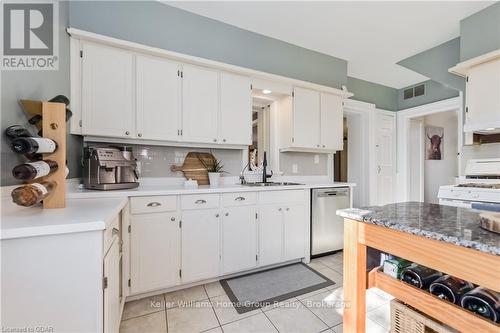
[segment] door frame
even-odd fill
[[[409,158],[409,143],[410,145],[409,135],[410,119],[447,111],[456,111],[458,116],[457,129],[458,133],[457,137],[458,153],[457,160],[459,167],[461,164],[461,155],[463,143],[463,96],[461,91],[459,96],[440,101],[427,104],[402,110],[397,112],[397,163],[396,167],[397,181],[397,197],[402,201],[408,201],[410,196],[410,182],[409,175],[410,171]],[[460,166],[457,174],[460,176]]]

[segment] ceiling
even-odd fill
[[[348,75],[357,78],[399,89],[428,79],[395,63],[399,61],[459,36],[459,24],[460,20],[492,4],[486,1],[447,1],[433,2],[429,1],[411,2],[348,1],[342,2],[321,1],[315,2],[295,1],[204,1],[172,2],[168,1],[167,4],[248,30],[343,59],[348,60]]]

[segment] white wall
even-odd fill
[[[458,160],[457,156],[458,148],[458,136],[457,125],[458,119],[456,111],[450,111],[446,112],[442,112],[430,115],[424,117],[424,126],[435,126],[444,128],[444,137],[442,143],[442,160],[425,160],[424,165],[424,202],[438,203],[437,193],[440,185],[448,185],[455,184],[455,178],[458,177]]]

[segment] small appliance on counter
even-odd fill
[[[139,186],[138,178],[136,170],[136,163],[129,149],[110,148],[100,147],[86,147],[84,150],[84,187],[88,189],[103,190],[114,190],[135,188]]]

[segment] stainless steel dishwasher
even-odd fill
[[[316,256],[343,249],[343,218],[336,215],[336,210],[350,207],[350,187],[338,187],[332,188],[312,189],[311,220],[311,256]]]

